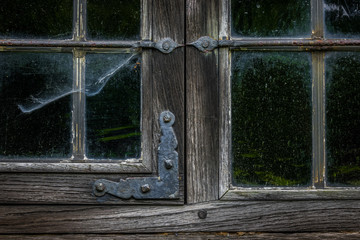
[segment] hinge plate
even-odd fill
[[[100,179],[94,182],[93,187],[93,194],[99,198],[109,194],[124,199],[134,198],[137,199],[179,199],[179,179],[178,154],[175,149],[177,148],[178,143],[172,126],[176,120],[174,114],[169,111],[165,111],[160,114],[160,126],[162,134],[158,150],[158,176],[152,177],[135,177],[122,179],[118,182],[111,181],[104,179]]]

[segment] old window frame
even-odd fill
[[[0,191],[0,231],[2,238],[35,238],[46,239],[50,236],[69,238],[128,238],[130,233],[133,237],[156,238],[182,238],[187,239],[193,236],[220,239],[227,238],[269,238],[284,239],[304,237],[321,239],[325,236],[342,238],[349,236],[358,237],[360,205],[358,200],[321,201],[317,200],[299,201],[218,201],[219,178],[224,177],[223,173],[219,173],[219,117],[218,104],[220,89],[218,72],[219,54],[229,49],[216,49],[212,52],[202,53],[190,46],[186,48],[186,78],[183,69],[184,47],[168,55],[154,53],[157,59],[153,66],[156,84],[167,87],[166,95],[158,96],[154,93],[154,101],[159,102],[155,107],[159,109],[168,108],[176,114],[178,126],[174,127],[180,143],[184,144],[183,125],[186,118],[186,149],[178,152],[186,155],[186,177],[187,184],[185,190],[187,203],[183,206],[168,206],[169,202],[159,205],[153,201],[151,206],[128,206],[129,202],[125,205],[100,205],[94,201],[89,201],[89,193],[75,192],[71,190],[82,185],[87,185],[92,181],[92,177],[85,178],[78,174],[75,179],[63,174],[48,174],[46,178],[41,174],[33,174],[23,179],[24,174],[0,174],[0,180],[3,184]],[[168,36],[180,44],[183,40],[184,24],[187,43],[194,41],[200,37],[208,35],[215,39],[218,35],[219,7],[223,2],[216,0],[152,0],[157,13],[162,12],[163,16],[159,17],[155,13],[153,37],[155,41]],[[74,200],[73,194],[80,194],[81,201],[73,201],[60,205],[65,197]],[[173,99],[186,98],[186,114],[182,115],[185,106],[176,104]],[[172,80],[177,77],[185,79],[185,84]],[[55,184],[56,192],[47,185]],[[21,202],[16,202],[12,199],[22,197]],[[177,93],[185,90],[185,97]],[[227,62],[219,62],[223,66]],[[58,197],[58,201],[51,200]],[[43,185],[44,180],[49,182]]]
[[[312,33],[310,38],[249,38],[231,37],[231,21],[230,17],[231,9],[231,0],[224,0],[221,5],[220,14],[220,22],[219,39],[223,41],[224,46],[229,46],[229,48],[220,49],[219,60],[219,72],[220,82],[219,87],[220,97],[220,122],[219,129],[220,133],[219,150],[219,199],[224,200],[289,200],[334,199],[360,199],[360,187],[355,186],[343,187],[332,187],[326,185],[325,109],[325,51],[360,51],[360,40],[356,39],[339,39],[325,38],[324,13],[324,0],[311,0],[311,27]],[[312,56],[311,60],[312,64],[312,164],[312,176],[310,187],[256,187],[250,188],[232,186],[231,151],[232,140],[231,133],[231,50],[250,51],[291,51],[310,52]]]
[[[164,36],[164,30],[167,26],[163,21],[164,15],[156,4],[162,4],[153,0],[139,0],[141,6],[140,39],[115,41],[91,40],[86,40],[86,0],[74,0],[74,27],[73,40],[15,39],[5,39],[0,42],[1,51],[73,52],[74,64],[73,69],[81,68],[84,62],[83,53],[88,51],[94,53],[127,53],[132,51],[140,52],[142,57],[141,76],[142,124],[142,157],[137,159],[94,161],[81,158],[71,163],[68,158],[63,161],[56,159],[31,159],[26,162],[22,159],[0,161],[0,179],[7,183],[3,191],[8,192],[0,200],[4,204],[96,204],[100,203],[105,204],[153,204],[180,205],[184,204],[183,151],[184,125],[184,103],[183,99],[184,65],[184,54],[181,48],[173,50],[172,54],[164,54],[157,43],[167,37],[180,44],[184,41],[181,30],[171,31]],[[179,157],[179,175],[180,189],[178,197],[174,199],[123,199],[106,194],[105,200],[94,195],[93,190],[93,184],[100,179],[105,179],[116,183],[121,179],[131,178],[158,177],[158,148],[162,134],[159,121],[160,114],[165,111],[171,111],[175,116],[175,122],[173,126],[178,143],[177,150]],[[24,189],[20,195],[18,188]],[[184,13],[179,10],[178,15]]]
[[[74,136],[72,140],[73,144],[72,153],[74,159],[39,159],[35,158],[25,159],[7,159],[5,158],[0,160],[0,171],[5,172],[65,172],[80,173],[84,172],[99,173],[152,173],[156,168],[156,163],[153,159],[157,156],[151,151],[152,133],[151,119],[155,116],[151,116],[151,92],[146,94],[141,90],[141,154],[140,158],[115,160],[109,159],[84,159],[85,155],[85,125],[86,123],[84,118],[85,102],[77,100],[84,96],[84,93],[73,93],[73,104],[72,126],[78,125],[78,134],[71,134]],[[2,51],[44,52],[55,53],[60,52],[73,53],[73,82],[80,82],[80,88],[85,88],[85,63],[86,53],[127,53],[139,51],[136,48],[141,46],[141,41],[151,41],[151,33],[152,29],[151,20],[152,15],[150,1],[146,0],[140,0],[141,9],[140,36],[140,40],[113,41],[93,40],[86,40],[87,30],[86,24],[87,20],[87,0],[75,0],[73,3],[73,34],[72,39],[66,40],[18,39],[1,39]],[[152,89],[148,79],[146,69],[141,72],[141,89]],[[148,64],[149,56],[147,52],[140,50],[138,54],[141,54],[144,64]]]

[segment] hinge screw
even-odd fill
[[[165,41],[167,42],[165,42],[162,44],[162,48],[166,51],[170,49],[170,45],[169,42]]]
[[[164,165],[165,163],[165,168],[167,169],[171,169],[173,166],[173,161],[168,159],[169,160],[165,160]]]
[[[164,122],[166,122],[167,123],[171,121],[171,117],[170,114],[166,113],[163,117]]]
[[[102,183],[97,183],[96,186],[96,190],[100,192],[103,192],[105,189],[105,185]]]
[[[207,211],[205,210],[200,210],[198,213],[198,217],[201,219],[205,219],[207,216]]]
[[[202,43],[202,47],[204,48],[208,48],[210,43],[208,42],[210,41],[204,40]]]
[[[150,187],[149,184],[145,184],[141,186],[141,191],[144,193],[146,193],[150,191]]]

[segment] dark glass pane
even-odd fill
[[[64,39],[72,37],[72,27],[73,5],[73,0],[45,0],[2,0],[0,6],[0,37],[5,38],[49,38]]]
[[[72,88],[72,55],[56,53],[55,54],[45,53],[14,53],[4,52],[0,54],[0,158],[25,157],[70,157],[71,117],[71,100],[70,96]]]
[[[234,184],[240,186],[295,186],[309,184],[311,177],[312,147],[312,132],[311,77],[310,56],[306,53],[249,53],[233,52],[232,65],[232,144],[233,158],[232,167]]]
[[[86,136],[87,156],[91,158],[114,158],[118,159],[129,158],[141,157],[141,134],[140,129],[141,107],[141,93],[140,89],[141,85],[140,74],[140,58],[138,55],[124,54],[89,54],[86,59],[86,109],[87,129]]]
[[[330,184],[360,185],[360,53],[330,53],[326,59],[326,76],[327,80],[326,103],[327,140],[326,143],[327,149],[328,175],[327,177]]]
[[[140,0],[88,0],[87,5],[87,12],[88,20],[87,24],[88,30],[88,38],[93,39],[109,39],[113,40],[118,39],[118,40],[127,39],[138,39],[140,35],[140,14],[141,10],[140,5]]]
[[[304,36],[310,36],[311,31],[310,14],[311,9],[310,6],[310,0],[290,0],[284,1],[262,0],[232,0],[231,6],[232,22],[232,33],[234,36],[253,37],[269,37]]]
[[[325,12],[326,36],[329,37],[340,37],[345,38],[343,37],[349,38],[353,37],[360,36],[360,0],[325,0],[325,6],[324,4]]]

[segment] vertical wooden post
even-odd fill
[[[187,199],[188,203],[196,203],[218,199],[218,190],[219,178],[218,174],[219,162],[218,156],[219,136],[219,93],[218,86],[219,82],[218,69],[218,50],[206,53],[201,52],[197,49],[191,46],[186,46],[186,148],[187,170]],[[209,36],[218,41],[218,21],[219,1],[215,0],[187,0],[186,5],[186,42],[191,43],[203,36]]]

